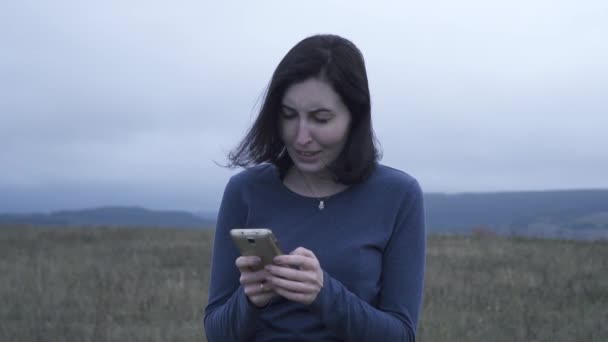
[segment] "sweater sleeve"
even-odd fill
[[[208,303],[205,309],[204,320],[204,326],[208,341],[232,342],[249,340],[255,332],[256,321],[261,310],[254,306],[248,299],[239,283],[240,274],[235,265],[235,261],[239,254],[231,239],[229,231],[234,228],[244,226],[247,216],[247,207],[244,201],[241,189],[233,176],[226,187],[220,207],[217,221],[212,255],[211,274]]]
[[[359,298],[340,282],[324,271],[324,286],[311,306],[311,310],[318,313],[327,327],[343,339],[350,341],[414,341],[422,299],[426,241],[422,192],[417,182],[412,180],[408,193],[400,208],[392,234],[384,251],[382,263],[382,282],[377,305],[373,306]]]

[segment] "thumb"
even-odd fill
[[[299,255],[316,259],[316,257],[313,252],[303,247],[298,247],[289,254],[295,255]]]

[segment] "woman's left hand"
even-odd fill
[[[274,265],[266,265],[266,269],[270,274],[266,281],[273,284],[276,293],[289,300],[308,305],[314,301],[323,286],[323,271],[318,260],[313,252],[302,247],[299,247],[288,255],[281,255],[274,258]]]

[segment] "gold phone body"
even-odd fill
[[[232,229],[230,232],[232,238],[235,244],[240,251],[242,256],[257,256],[261,258],[262,267],[268,264],[272,264],[274,257],[282,254],[276,238],[270,229],[262,228],[250,228],[248,229]]]

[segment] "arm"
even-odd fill
[[[204,324],[206,334],[209,341],[245,341],[251,338],[255,331],[255,324],[260,310],[250,303],[245,294],[243,288],[239,283],[240,274],[235,265],[235,260],[239,255],[230,238],[229,229],[245,225],[247,214],[247,208],[240,191],[240,187],[236,184],[233,176],[229,182],[224,192],[217,221],[213,249],[208,303],[205,309]]]
[[[323,276],[324,282],[323,287],[309,308],[318,313],[327,327],[346,340],[353,341],[414,341],[422,298],[424,270],[425,246],[426,242],[422,193],[417,181],[410,184],[408,194],[401,205],[394,230],[384,252],[382,267],[382,281],[377,308],[362,300],[325,271]]]

